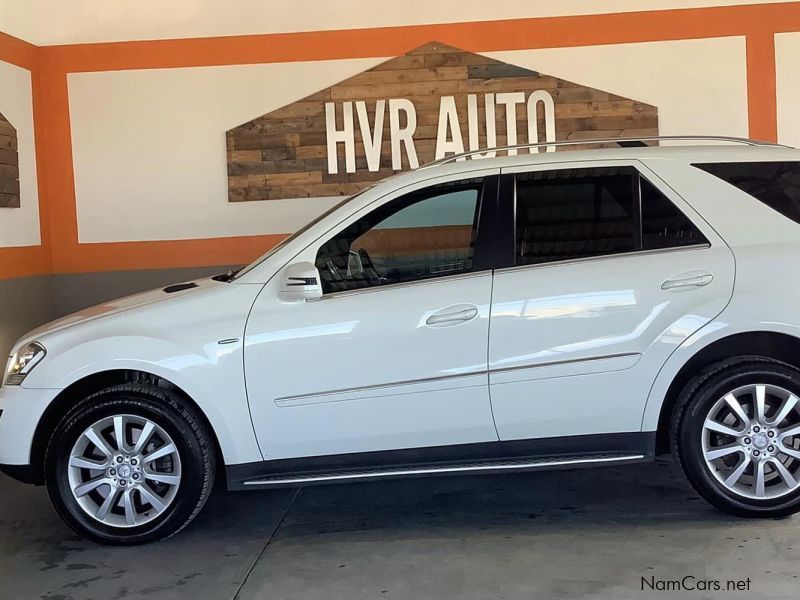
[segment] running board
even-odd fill
[[[331,483],[338,483],[397,478],[441,475],[506,473],[557,468],[563,468],[639,462],[652,459],[652,457],[644,454],[609,454],[601,455],[596,454],[581,456],[544,457],[533,459],[523,459],[461,463],[438,464],[365,469],[360,471],[346,471],[319,473],[283,474],[246,480],[240,483],[245,488],[298,486]]]

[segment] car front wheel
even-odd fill
[[[783,517],[800,511],[800,371],[792,365],[761,357],[739,357],[722,362],[707,369],[690,382],[683,391],[673,414],[672,431],[673,448],[690,482],[703,497],[718,508],[738,516],[755,517]]]
[[[177,395],[166,389],[148,385],[126,384],[107,388],[80,401],[62,420],[49,442],[45,460],[45,472],[48,491],[56,510],[70,527],[87,538],[106,544],[138,544],[165,538],[185,527],[199,512],[210,494],[214,477],[214,457],[209,436],[199,418]]]

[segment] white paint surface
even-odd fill
[[[776,63],[777,124],[778,128],[778,140],[781,143],[800,147],[800,112],[798,108],[800,104],[800,81],[797,76],[800,65],[800,33],[788,33],[775,35]]]
[[[32,102],[31,73],[25,69],[0,61],[0,111],[17,130],[20,185],[20,208],[0,208],[0,247],[39,246],[40,240],[38,193]]]
[[[373,66],[383,59],[77,74],[69,75],[70,103],[80,242],[92,242],[203,238],[292,232],[337,200],[333,199],[296,199],[242,203],[228,203],[224,131],[301,98]],[[743,38],[717,39],[491,53],[494,58],[654,104],[658,107],[662,134],[747,134],[745,51]]]
[[[483,0],[405,0],[401,2],[354,0],[335,2],[328,0],[305,0],[300,8],[295,0],[171,0],[167,3],[150,0],[59,0],[0,0],[0,30],[40,45],[132,40],[162,39],[341,29],[540,17],[750,4],[772,4],[783,0],[627,0],[508,0],[490,3]]]
[[[75,177],[80,242],[97,242],[205,238],[292,232],[336,202],[337,198],[280,200],[236,203],[228,203],[225,132],[235,126],[297,100],[376,65],[379,59],[284,64],[73,74],[68,77]]]
[[[746,137],[748,133],[745,40],[742,36],[725,38],[595,46],[557,49],[544,49],[487,53],[493,58],[525,67],[551,75],[658,106],[659,130],[662,135],[698,134],[739,136]]]

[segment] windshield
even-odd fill
[[[233,279],[237,279],[253,269],[296,238],[304,233],[331,214],[355,198],[359,196],[369,189],[368,187],[351,196],[350,196],[339,202],[302,227],[293,234],[289,236],[274,246],[264,254],[254,261],[236,273]]]

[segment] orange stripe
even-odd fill
[[[285,238],[285,234],[274,235],[182,240],[108,243],[76,244],[62,250],[58,258],[56,272],[63,273],[146,269],[245,264],[251,262],[270,248]]]
[[[44,246],[28,246],[26,247],[12,247],[0,248],[0,280],[14,278],[49,274],[51,270],[50,253]],[[6,305],[5,310],[9,309]]]
[[[33,52],[23,43],[0,38],[0,60],[7,56],[31,65],[39,64],[34,95],[41,203],[43,240],[51,242],[54,273],[245,263],[285,236],[278,235],[202,240],[97,244],[78,244],[78,238],[66,73],[74,72],[225,65],[395,56],[432,40],[479,52],[705,38],[744,35],[747,40],[748,113],[751,136],[772,140],[777,138],[775,84],[774,32],[800,31],[800,2],[776,4],[735,6],[483,22],[193,39],[87,44],[45,47]],[[0,261],[0,278],[8,276],[7,260]]]
[[[777,126],[776,67],[774,36],[773,31],[764,31],[747,35],[746,43],[748,112],[749,124],[749,137],[756,139],[777,142],[778,131]]]
[[[0,30],[0,60],[26,69],[32,71],[35,67],[37,55],[37,47],[29,43],[4,33]]]

